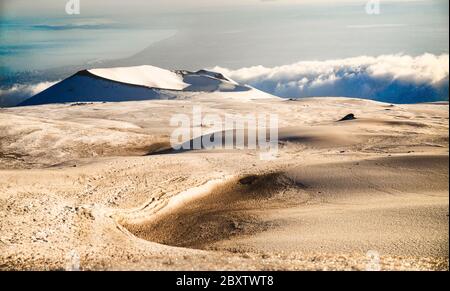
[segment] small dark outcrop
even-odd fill
[[[354,120],[357,119],[353,113],[349,113],[351,114],[348,114],[341,119],[340,118],[339,122],[344,121]]]

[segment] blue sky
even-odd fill
[[[323,60],[334,58],[400,53],[416,55],[424,53],[448,53],[448,0],[407,1],[381,1],[381,15],[367,15],[365,11],[365,0],[329,1],[266,1],[249,0],[245,1],[177,0],[151,1],[135,0],[125,1],[103,0],[91,1],[81,0],[81,15],[75,16],[65,14],[65,0],[2,0],[2,23],[0,27],[0,55],[8,57],[1,64],[13,71],[44,69],[69,65],[79,65],[85,63],[129,58],[131,63],[145,62],[166,67],[186,67],[190,69],[216,65],[236,68],[252,65],[281,65],[303,60]],[[163,41],[159,46],[154,44]]]

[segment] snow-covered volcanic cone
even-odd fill
[[[151,66],[146,65],[144,66],[83,70],[19,104],[19,106],[37,105],[55,103],[78,102],[109,102],[132,101],[168,98],[171,92],[234,92],[257,91],[257,90],[248,86],[241,85],[219,73],[203,70],[195,72],[183,71],[171,71]]]

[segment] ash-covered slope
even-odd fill
[[[151,66],[139,66],[135,67],[112,68],[102,69],[83,70],[19,104],[21,106],[38,105],[56,103],[81,102],[110,102],[133,101],[157,99],[164,99],[168,98],[166,91],[183,92],[239,92],[256,90],[248,86],[240,85],[232,80],[227,78],[219,73],[203,70],[195,72],[183,71],[171,71]]]

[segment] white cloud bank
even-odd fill
[[[415,103],[448,100],[449,88],[449,54],[438,55],[425,54],[415,57],[404,55],[385,55],[377,57],[369,57],[365,56],[352,58],[323,61],[305,61],[287,65],[270,68],[256,66],[234,70],[218,67],[211,69],[220,72],[241,83],[249,84],[261,90],[281,97],[292,98],[330,96],[341,96],[363,98],[393,103]],[[57,82],[44,82],[30,85],[18,84],[6,89],[0,89],[0,106],[13,106],[55,84]]]
[[[370,57],[366,56],[343,59],[323,61],[305,61],[287,65],[270,68],[257,66],[234,70],[218,67],[212,69],[221,72],[241,83],[245,83],[272,94],[283,97],[295,98],[319,96],[342,96],[364,98],[393,103],[411,103],[448,100],[449,86],[449,54],[438,55],[425,54],[415,57],[404,55],[384,55],[377,57]]]
[[[26,99],[39,93],[57,83],[58,82],[42,82],[35,84],[17,84],[11,87],[12,88],[2,89],[0,87],[0,107],[5,106],[3,107],[14,106],[18,104]]]

